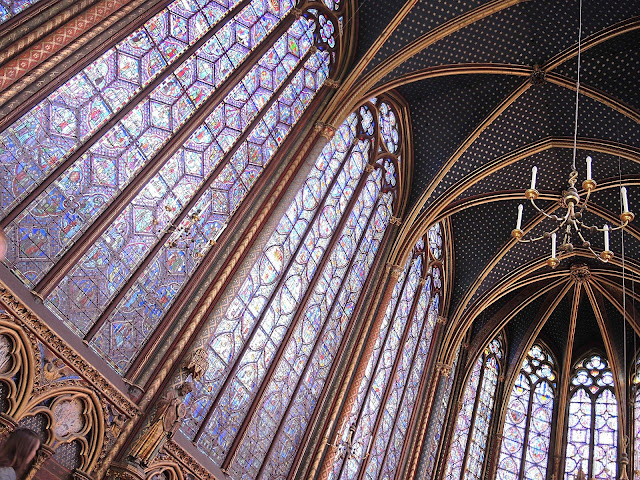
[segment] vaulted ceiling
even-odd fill
[[[635,280],[640,274],[640,219],[632,223],[623,237],[619,232],[612,233],[611,248],[617,256],[608,264],[597,261],[580,246],[553,271],[545,262],[550,255],[550,241],[518,245],[511,237],[520,203],[525,203],[523,229],[538,233],[552,225],[523,198],[535,164],[538,168],[539,207],[554,210],[561,191],[565,189],[572,164],[578,48],[579,4],[577,0],[412,1],[364,0],[358,9],[358,42],[353,69],[338,91],[326,120],[338,121],[356,100],[394,89],[406,99],[411,113],[414,165],[408,207],[393,258],[398,264],[418,235],[436,220],[450,219],[455,262],[455,277],[449,310],[451,355],[466,331],[472,330],[472,344],[479,348],[503,327],[511,340],[512,355],[523,349],[538,335],[561,354],[571,334],[571,318],[576,318],[574,358],[586,350],[623,351],[622,276],[626,279],[626,305],[631,321],[626,324],[629,352],[639,343],[633,332],[634,303],[640,292]],[[593,175],[598,184],[584,221],[599,225],[616,222],[620,213],[619,185],[628,187],[631,210],[640,211],[640,0],[583,1],[579,109],[576,166],[579,173],[578,187],[585,177],[585,157],[593,156]],[[599,233],[590,239],[595,248],[602,250],[604,241]]]

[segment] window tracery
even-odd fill
[[[462,403],[456,424],[450,449],[445,478],[452,480],[481,479],[489,430],[503,354],[502,345],[498,339],[494,339],[485,349],[475,362],[463,394]]]
[[[634,365],[634,371],[632,377],[632,388],[633,410],[633,444],[632,446],[634,450],[633,461],[633,476],[634,480],[640,480],[640,356],[639,354]]]
[[[426,236],[418,241],[395,286],[380,329],[376,343],[349,417],[341,434],[343,443],[348,441],[352,443],[348,455],[338,455],[333,467],[333,478],[356,478],[359,472],[365,478],[391,478],[395,476],[417,398],[434,330],[438,318],[442,292],[437,281],[441,276],[442,263],[436,259]],[[392,133],[385,137],[385,142],[393,141]],[[436,247],[442,249],[441,238]]]
[[[592,354],[578,363],[574,368],[571,380],[565,467],[565,476],[567,480],[574,478],[581,466],[587,478],[605,479],[617,476],[617,451],[618,409],[614,389],[614,379],[607,360],[600,355]]]
[[[383,143],[381,131],[387,120],[381,114],[383,108],[393,109],[386,100],[372,100],[349,116],[326,146],[270,238],[221,319],[206,329],[199,342],[205,345],[209,362],[203,378],[186,400],[190,413],[182,428],[183,432],[235,478],[261,476],[265,478],[285,478],[295,459],[295,453],[308,426],[331,369],[332,362],[351,323],[353,312],[393,212],[400,157],[376,148]]]
[[[535,343],[524,360],[509,399],[507,408],[497,475],[499,480],[516,479],[545,480],[547,471],[557,375],[553,359],[546,349]]]
[[[12,179],[0,195],[10,246],[6,259],[16,274],[35,292],[44,287],[44,303],[121,374],[127,374],[142,346],[149,340],[292,129],[313,100],[336,61],[340,42],[336,15],[322,3],[311,2],[294,16],[293,2],[264,0],[203,2],[177,0],[75,76],[0,134],[3,150],[2,177]]]

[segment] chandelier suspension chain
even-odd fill
[[[582,27],[582,0],[579,0],[579,18],[578,41],[577,70],[576,94],[575,111],[574,131],[573,148],[572,170],[576,172],[577,140],[578,125],[579,105],[580,75],[581,65],[581,49]]]

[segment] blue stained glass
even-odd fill
[[[0,23],[4,22],[9,19],[13,17],[30,6],[36,4],[41,0],[4,0],[0,2]]]
[[[467,382],[450,449],[445,478],[449,480],[478,479],[481,477],[489,426],[492,413],[500,367],[498,361],[502,356],[502,348],[499,340],[493,340],[476,361],[472,372]],[[471,423],[475,414],[475,422]]]

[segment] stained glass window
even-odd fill
[[[427,236],[418,241],[395,287],[380,330],[373,353],[369,360],[367,369],[359,387],[359,395],[351,410],[349,420],[339,434],[344,443],[351,434],[352,446],[349,455],[339,454],[333,468],[333,478],[356,479],[361,471],[366,479],[394,478],[400,463],[402,451],[419,393],[433,332],[439,313],[442,292],[440,282],[442,265],[430,247]],[[388,147],[397,141],[397,134],[391,129],[385,130],[383,125],[383,136]],[[389,120],[389,126],[396,123],[389,110],[381,109],[382,114]]]
[[[634,440],[633,445],[634,450],[633,463],[633,476],[634,480],[640,480],[640,355],[638,353],[632,378],[633,410],[633,436]]]
[[[455,375],[460,350],[458,350],[449,376],[438,385],[438,389],[436,393],[432,411],[429,418],[429,422],[421,455],[421,464],[418,471],[417,478],[422,479],[431,479],[433,475],[443,431],[445,424],[446,414],[449,403]]]
[[[523,363],[508,402],[497,474],[499,480],[525,479],[530,480],[545,480],[548,464],[553,410],[557,375],[553,359],[546,349],[536,343],[528,353]]]
[[[499,374],[501,370],[502,348],[500,341],[495,338],[474,363],[473,369],[465,387],[461,407],[456,424],[450,449],[445,478],[452,480],[465,480],[469,479],[478,480],[482,475],[484,460]]]
[[[221,319],[211,321],[198,341],[208,352],[208,367],[202,382],[196,382],[195,390],[185,400],[189,413],[181,429],[203,451],[231,473],[233,478],[286,478],[329,375],[332,363],[351,324],[353,312],[392,214],[397,183],[401,149],[398,136],[392,145],[395,155],[385,148],[377,152],[373,148],[383,136],[384,111],[397,115],[387,102],[381,100],[368,102],[347,119],[324,149],[258,257]]]
[[[572,374],[571,383],[565,466],[565,480],[574,479],[581,466],[587,478],[605,479],[617,478],[617,448],[618,412],[614,389],[614,379],[607,360],[600,355],[592,354],[577,364]]]
[[[127,372],[213,246],[327,78],[337,58],[337,16],[322,3],[313,3],[300,15],[294,12],[292,0],[213,1],[177,0],[77,74],[0,134],[2,226],[10,240],[7,262],[28,287],[44,294],[44,303],[122,375]],[[387,184],[394,166],[381,164]],[[378,215],[378,207],[361,200],[365,206]]]

